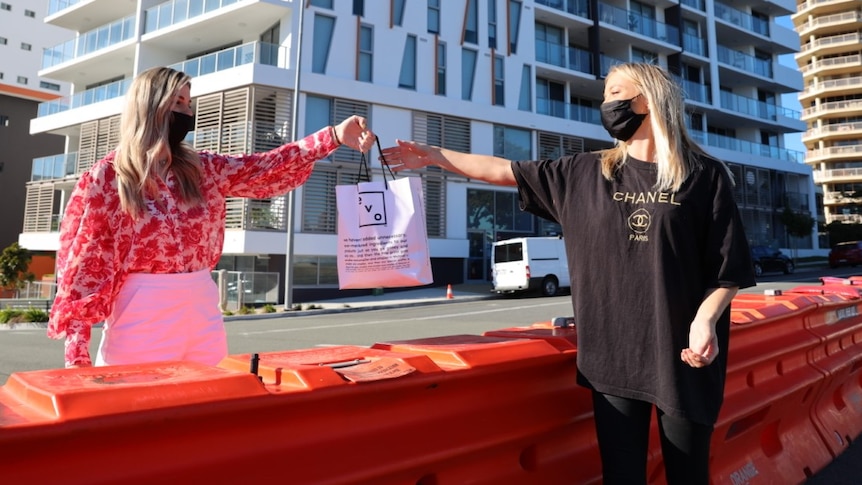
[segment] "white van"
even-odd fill
[[[570,283],[567,260],[563,239],[559,237],[523,237],[494,242],[492,249],[493,267],[492,276],[494,293],[509,293],[522,291],[539,290],[543,296],[554,296],[560,288],[570,288]]]

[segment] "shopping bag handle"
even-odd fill
[[[388,190],[388,183],[386,175],[388,171],[393,182],[395,180],[395,176],[385,159],[379,139],[376,135],[375,139],[382,164],[385,168],[383,175],[384,187]],[[360,160],[358,181],[363,181],[363,171],[365,176],[364,179],[367,182],[371,180],[369,166],[368,158],[364,152],[360,152]]]

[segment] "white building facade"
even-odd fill
[[[157,65],[170,65],[192,74],[196,116],[194,143],[198,149],[230,153],[262,151],[355,114],[365,116],[385,147],[400,139],[412,139],[459,150],[522,159],[543,159],[612,145],[598,118],[605,73],[614,62],[653,61],[669,69],[685,87],[691,132],[709,153],[727,162],[737,178],[737,198],[751,243],[792,247],[778,218],[784,207],[816,215],[811,172],[802,154],[784,148],[784,134],[806,129],[797,112],[781,107],[781,95],[802,90],[802,74],[779,64],[777,56],[799,51],[799,35],[773,21],[796,11],[794,0],[759,0],[742,7],[708,0],[657,1],[611,0],[169,0],[52,0],[46,22],[76,31],[78,36],[45,51],[40,75],[73,83],[73,96],[42,105],[31,125],[32,133],[59,133],[68,139],[63,165],[71,168],[59,177],[49,174],[29,183],[22,245],[31,249],[56,250],[59,236],[50,221],[60,219],[70,192],[79,175],[116,145],[122,97],[135,74]],[[220,268],[248,272],[279,272],[283,290],[287,248],[290,241],[293,294],[304,300],[337,291],[335,185],[357,181],[359,155],[344,147],[316,166],[311,179],[290,198],[229,200],[226,242]],[[493,186],[430,169],[407,176],[422,176],[434,279],[440,285],[487,278],[491,242],[515,236],[555,234],[557,225],[518,211],[516,189]],[[818,252],[816,237],[794,241],[792,246]],[[373,177],[382,176],[372,150]]]

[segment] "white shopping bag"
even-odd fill
[[[433,282],[425,221],[421,180],[414,177],[403,177],[396,180],[367,182],[336,186],[338,248],[337,253],[339,289],[409,287],[429,284]]]

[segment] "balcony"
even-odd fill
[[[46,23],[77,32],[85,32],[112,21],[135,13],[137,8],[137,0],[49,0],[48,10],[45,19]]]
[[[286,230],[286,213],[285,196],[268,199],[229,198],[226,202],[226,220],[225,229],[275,231],[282,232]]]
[[[851,10],[858,7],[858,0],[808,0],[797,5],[796,14],[791,15],[793,20],[809,16],[821,16],[839,12]]]
[[[806,162],[806,154],[803,152],[752,142],[731,137],[709,133],[697,130],[690,130],[690,135],[701,144],[706,146],[725,149],[743,153],[796,163],[802,163]]]
[[[723,64],[730,66],[744,72],[751,73],[763,77],[771,79],[773,77],[772,60],[760,59],[742,52],[722,45],[718,45],[717,50],[718,61]]]
[[[813,128],[806,131],[801,138],[803,142],[812,142],[820,139],[827,138],[831,140],[846,139],[857,139],[862,137],[862,122],[853,122],[849,123],[840,123],[830,124],[817,128]]]
[[[747,13],[724,4],[716,2],[714,6],[714,11],[716,18],[747,31],[759,35],[766,37],[770,37],[769,21],[755,17]]]
[[[76,38],[59,45],[44,50],[42,60],[42,69],[47,69],[75,59],[121,43],[132,38],[135,33],[135,16],[132,15],[89,31]]]
[[[701,12],[705,12],[705,0],[681,0],[680,3],[682,5]]]
[[[679,30],[677,27],[643,16],[632,11],[628,10],[604,3],[598,3],[598,9],[599,21],[636,34],[644,36],[652,40],[655,39],[679,47]]]
[[[836,14],[813,18],[803,23],[798,27],[799,35],[802,37],[813,35],[820,37],[836,34],[850,30],[862,21],[862,13],[855,11],[850,12],[844,12]]]
[[[720,105],[723,109],[769,121],[777,122],[784,118],[796,120],[800,120],[800,112],[779,106],[769,104],[759,100],[724,91],[720,92]]]
[[[849,53],[857,50],[862,40],[862,34],[858,32],[819,38],[800,45],[800,52],[795,55],[796,63],[805,63],[811,57],[815,55],[822,58],[826,56],[838,54]]]
[[[536,112],[539,114],[597,125],[601,126],[601,120],[598,108],[568,103],[558,100],[553,100],[545,98],[536,98]]]
[[[541,5],[584,18],[592,18],[589,14],[589,0],[535,0],[536,5]]]
[[[818,60],[799,68],[800,72],[805,76],[816,74],[825,75],[851,74],[853,73],[862,72],[862,55],[857,54],[842,56]]]
[[[238,39],[250,40],[258,35],[254,33],[265,31],[289,13],[294,3],[263,1],[217,0],[173,0],[145,9],[141,41],[144,47],[153,47],[179,53],[200,52],[208,45],[212,48],[224,44],[225,39]]]
[[[845,169],[813,170],[813,182],[819,184],[833,182],[862,182],[862,168],[847,168]]]
[[[71,152],[71,153],[42,157],[34,159],[32,165],[30,181],[38,181],[60,179],[76,174],[78,152]]]
[[[50,115],[112,99],[124,96],[131,84],[132,79],[124,79],[115,82],[84,91],[73,95],[39,104],[37,110],[37,118]]]
[[[191,59],[169,66],[174,69],[184,72],[192,77],[196,77],[226,70],[242,65],[254,63],[263,65],[278,66],[280,58],[284,58],[286,48],[273,44],[258,42],[252,42],[246,44]]]
[[[708,57],[708,51],[706,41],[706,39],[690,34],[683,34],[683,48],[686,53],[697,55],[701,57]]]
[[[846,145],[842,146],[835,146],[826,148],[809,150],[807,152],[806,162],[811,163],[829,161],[834,158],[836,161],[853,159],[858,160],[862,153],[862,145]],[[833,181],[837,181],[833,179],[825,182]]]
[[[799,98],[800,102],[804,102],[815,96],[830,96],[847,94],[847,91],[852,91],[855,93],[862,92],[862,76],[856,76],[847,78],[827,80],[813,83],[807,87],[800,93]]]
[[[839,101],[823,103],[818,106],[814,106],[809,108],[805,108],[802,113],[802,120],[810,119],[813,117],[819,117],[827,114],[831,115],[862,116],[862,100],[848,100],[846,101]]]

